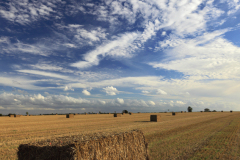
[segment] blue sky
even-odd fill
[[[191,106],[195,112],[208,108],[212,110],[239,110],[240,80],[240,43],[239,39],[240,31],[240,0],[156,0],[105,0],[101,1],[81,0],[11,0],[13,1],[0,1],[0,113],[17,113],[22,114],[27,111],[34,114],[41,113],[90,112],[119,112],[125,109],[134,112],[182,111]]]

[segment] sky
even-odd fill
[[[240,0],[126,0],[10,0],[1,0],[0,5],[0,113],[4,114],[13,113],[19,114],[62,113],[107,112],[120,112],[125,109],[132,112],[153,112],[176,111],[186,111],[188,106],[192,107],[194,111],[200,111],[206,108],[219,111],[240,110],[240,40]]]

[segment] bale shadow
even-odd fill
[[[154,122],[152,121],[133,121],[136,122]]]
[[[17,156],[18,154],[18,160],[41,160],[39,159],[46,160],[56,160],[71,159],[73,158],[72,149],[70,148],[75,146],[74,145],[58,146],[42,146],[44,147],[36,146],[30,146],[26,144],[21,144],[18,149]]]

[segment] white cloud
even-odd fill
[[[63,70],[63,68],[58,66],[44,63],[37,63],[39,64],[31,65],[30,66],[36,69],[46,70],[59,71]]]
[[[45,105],[48,109],[49,107],[53,109],[57,107],[64,108],[68,105],[70,105],[68,106],[74,105],[72,106],[86,103],[90,103],[91,102],[85,99],[77,98],[76,98],[60,95],[49,95],[44,97],[44,96],[40,94],[28,95],[21,95],[17,94],[7,93],[4,92],[3,94],[0,94],[0,104],[3,105],[13,106],[16,105],[31,106],[38,105],[35,107],[39,107],[39,104],[41,107],[39,108],[41,108]]]
[[[105,91],[107,95],[113,95],[111,96],[118,94],[119,92],[117,89],[112,86],[107,86],[109,87],[103,88]]]
[[[199,41],[191,43],[192,40],[186,41],[186,43],[180,45],[168,50],[167,53],[172,55],[172,60],[164,63],[148,63],[155,68],[161,68],[169,70],[173,70],[184,73],[185,75],[196,76],[201,76],[204,80],[207,76],[211,79],[223,79],[236,78],[240,76],[238,67],[240,64],[239,58],[240,48],[234,45],[230,42],[220,37],[218,38],[212,39],[210,43],[199,45],[197,44]],[[187,56],[190,58],[183,58]]]
[[[64,43],[66,44],[62,44],[70,48],[76,48],[78,47],[74,44],[68,43]]]
[[[0,109],[4,109],[4,107],[0,106]]]
[[[181,101],[176,101],[177,104],[183,104],[181,105],[187,104]]]
[[[155,102],[153,101],[148,101],[148,104],[152,106],[155,106]]]
[[[41,71],[37,70],[17,70],[18,72],[31,74],[44,76],[49,77],[57,78],[62,79],[69,80],[70,78],[66,76],[50,72]]]
[[[106,101],[102,100],[98,100],[98,101],[100,104],[105,105],[106,103]]]
[[[149,94],[151,92],[147,91],[142,91],[143,94]]]
[[[90,92],[85,89],[81,92],[85,95],[90,96],[92,94]]]
[[[116,102],[120,104],[124,104],[124,100],[120,98],[118,98],[117,97]]]
[[[158,89],[156,93],[157,94],[163,95],[167,95],[167,92],[164,91],[160,89]]]
[[[166,31],[163,31],[161,35],[164,36],[166,35]]]
[[[65,86],[64,91],[68,91],[69,90],[74,91],[74,89],[72,89],[72,86]]]

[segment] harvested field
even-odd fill
[[[0,117],[0,159],[17,159],[17,151],[20,144],[35,143],[42,140],[55,139],[65,136],[73,136],[81,134],[91,134],[103,132],[111,134],[118,132],[127,132],[136,129],[142,130],[148,143],[148,152],[151,160],[168,159],[212,159],[212,157],[219,157],[219,159],[240,159],[240,145],[239,147],[240,136],[239,132],[240,128],[240,113],[235,111],[231,113],[229,112],[211,112],[180,114],[176,116],[171,116],[172,113],[158,113],[161,117],[161,121],[157,123],[149,123],[149,117],[154,113],[143,113],[130,116],[125,115],[124,118],[115,118],[110,114],[100,114],[97,116],[90,115],[82,116],[77,116],[66,120],[66,115],[53,115],[33,116],[29,117],[23,116],[19,119],[6,117]]]

